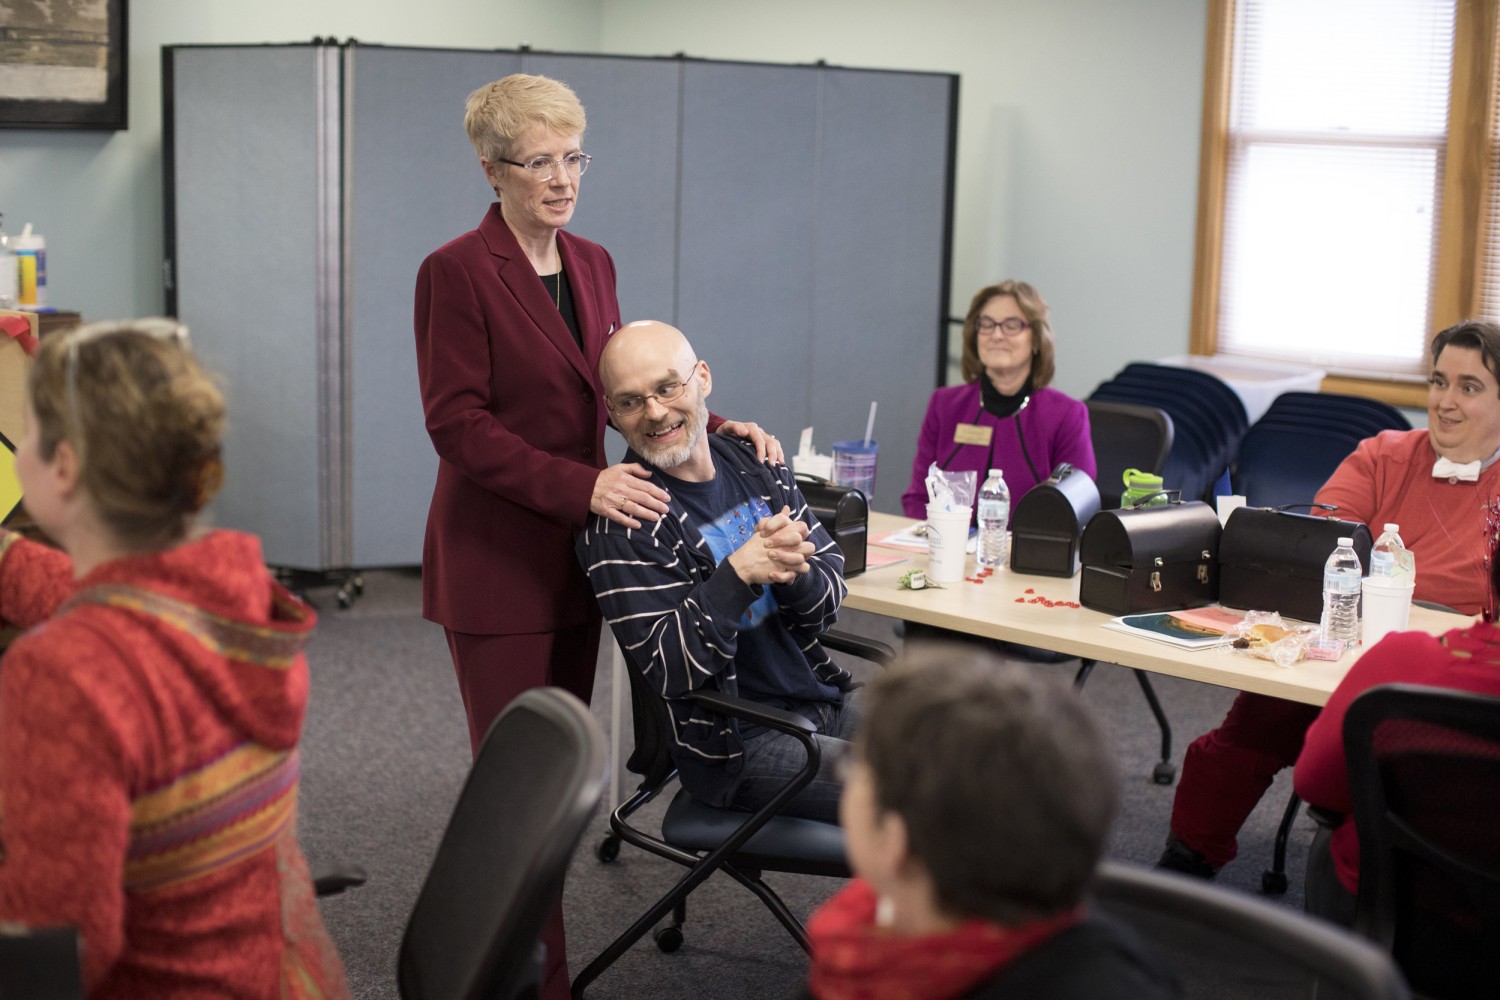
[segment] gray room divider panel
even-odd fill
[[[352,46],[347,49],[346,100],[349,107],[349,169],[348,258],[352,386],[351,398],[353,566],[418,564],[425,522],[438,462],[426,432],[417,376],[413,321],[413,293],[418,266],[430,251],[478,225],[494,198],[462,124],[466,98],[479,85],[520,70],[520,56],[514,53],[439,52],[415,49]]]
[[[577,210],[568,230],[602,245],[610,252],[617,268],[617,289],[623,321],[654,319],[676,321],[677,206],[680,63],[674,60],[587,56],[526,54],[523,71],[560,78],[575,90],[587,110],[588,126],[583,147],[595,158],[581,182]]]
[[[949,242],[950,102],[951,77],[828,69],[823,74],[818,215],[814,232],[814,289],[807,408],[825,451],[831,440],[862,438],[871,400],[878,400],[876,435],[880,448],[874,502],[883,511],[900,511],[899,496],[906,487],[929,394],[917,388],[935,363],[933,331],[945,322],[948,288],[932,278]]]
[[[267,560],[275,564],[314,565],[340,560],[341,533],[322,516],[341,484],[324,473],[338,465],[339,436],[327,427],[329,397],[339,394],[338,369],[326,367],[328,301],[325,229],[328,206],[324,194],[330,100],[338,91],[327,87],[329,49],[301,46],[170,49],[164,89],[175,123],[169,168],[175,189],[174,289],[176,314],[189,325],[195,347],[207,365],[226,375],[229,422],[224,444],[225,489],[212,508],[216,522],[262,535]]]
[[[720,415],[761,422],[791,446],[806,410],[813,290],[813,239],[817,200],[818,70],[811,68],[692,62],[684,68],[679,307],[680,324],[714,374],[711,408]]]
[[[870,398],[880,399],[878,507],[892,510],[904,485],[925,401],[936,382],[945,330],[956,77],[948,75],[571,54],[390,48],[353,45],[174,46],[164,50],[170,308],[190,324],[205,359],[227,375],[232,429],[226,444],[227,490],[216,508],[220,523],[261,534],[272,565],[318,571],[417,563],[436,462],[422,419],[411,324],[415,271],[428,252],[477,225],[494,198],[461,126],[465,97],[478,86],[517,70],[552,75],[573,85],[590,113],[585,148],[598,158],[582,182],[572,231],[605,246],[615,259],[624,318],[661,318],[682,326],[714,368],[716,412],[761,422],[790,445],[801,426],[815,424],[820,446],[861,433]]]

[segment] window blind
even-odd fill
[[[1449,109],[1455,6],[1453,0],[1240,0],[1235,9],[1218,337],[1219,351],[1310,362],[1335,373],[1376,376],[1421,371],[1429,323]]]
[[[1485,215],[1481,256],[1478,266],[1480,290],[1480,317],[1495,322],[1500,322],[1500,73],[1495,73],[1495,91],[1491,96],[1490,129],[1488,139],[1489,168],[1487,174],[1487,208]],[[1496,36],[1490,40],[1496,50],[1500,52],[1500,22],[1497,22]]]

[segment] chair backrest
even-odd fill
[[[1235,493],[1245,496],[1250,506],[1267,507],[1310,503],[1342,462],[1358,445],[1358,438],[1304,428],[1293,429],[1256,423],[1242,439],[1231,477]]]
[[[1363,397],[1329,393],[1287,392],[1276,397],[1258,422],[1292,421],[1297,422],[1313,421],[1323,425],[1353,425],[1364,431],[1359,437],[1372,436],[1382,430],[1411,430],[1411,423],[1400,410],[1384,402]]]
[[[1134,468],[1159,474],[1164,467],[1173,442],[1174,430],[1171,417],[1158,407],[1102,400],[1090,400],[1086,403],[1089,413],[1091,437],[1097,468],[1096,483],[1099,489],[1102,509],[1118,508],[1124,488],[1122,478],[1126,469]]]
[[[1343,736],[1361,855],[1357,926],[1363,933],[1392,950],[1417,992],[1442,997],[1493,995],[1500,983],[1500,697],[1412,685],[1386,685],[1367,690],[1352,702],[1345,717]]]
[[[403,936],[398,962],[398,988],[406,1000],[462,1000],[513,997],[535,970],[534,953],[543,923],[560,900],[563,876],[574,850],[602,794],[606,775],[606,742],[598,724],[579,699],[558,688],[538,688],[523,693],[504,710],[488,731],[461,791]]]
[[[84,1000],[79,932],[73,928],[45,928],[29,929],[12,925],[0,929],[0,998],[7,1000]]]
[[[1350,932],[1282,906],[1267,903],[1242,893],[1179,875],[1109,862],[1100,865],[1093,892],[1094,904],[1105,913],[1134,928],[1178,978],[1184,996],[1318,997],[1322,1000],[1407,1000],[1411,995],[1389,955]]]

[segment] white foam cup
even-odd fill
[[[929,503],[927,510],[929,556],[927,572],[928,579],[940,583],[953,583],[964,579],[966,564],[966,550],[972,508],[965,506],[946,511]]]
[[[1414,584],[1399,585],[1385,578],[1373,577],[1362,580],[1362,627],[1361,640],[1364,647],[1369,648],[1390,632],[1407,630],[1414,588]]]

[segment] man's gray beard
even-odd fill
[[[705,398],[700,398],[697,407],[685,418],[684,429],[688,432],[683,443],[676,446],[656,447],[643,432],[633,447],[651,465],[670,474],[672,469],[688,461],[706,429],[708,412]]]

